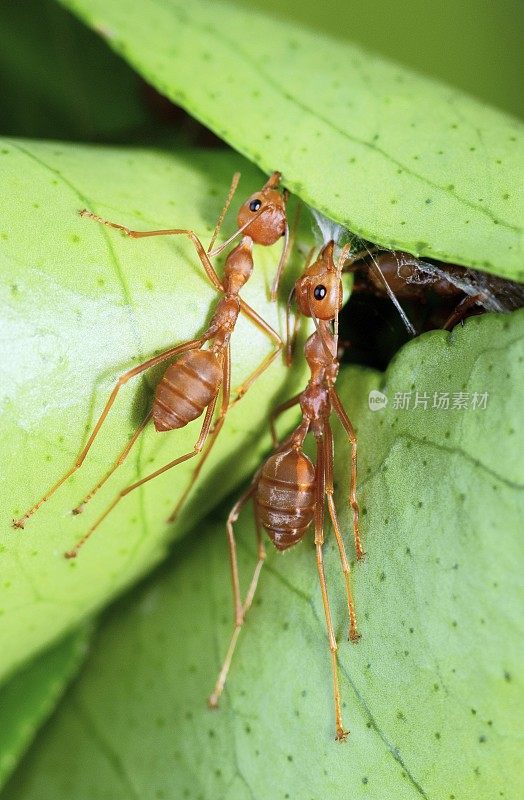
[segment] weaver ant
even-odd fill
[[[27,511],[12,524],[17,528],[23,528],[25,523],[82,464],[102,426],[121,388],[132,378],[161,363],[179,356],[167,369],[156,388],[152,407],[108,471],[72,512],[78,514],[124,460],[151,418],[156,430],[162,432],[180,428],[199,417],[206,410],[200,434],[193,449],[120,491],[98,519],[66,554],[66,558],[73,558],[107,515],[122,498],[141,485],[200,453],[207,439],[209,444],[202,458],[206,458],[222,426],[230,403],[230,376],[231,368],[230,339],[241,311],[271,339],[276,347],[246,379],[237,390],[235,400],[243,396],[253,383],[272,363],[282,348],[282,338],[238,295],[253,272],[253,244],[271,246],[284,236],[284,244],[271,291],[272,300],[276,297],[280,277],[288,255],[289,231],[286,215],[287,192],[279,191],[280,173],[274,172],[260,191],[252,195],[242,204],[237,217],[238,229],[225,243],[213,249],[213,245],[237,187],[240,175],[234,175],[226,202],[217,223],[207,252],[193,231],[185,229],[134,231],[123,225],[106,220],[87,210],[80,211],[81,215],[118,230],[134,239],[162,235],[184,235],[192,241],[206,274],[214,288],[223,296],[218,302],[207,329],[197,338],[170,348],[125,372],[118,380],[85,446],[72,467]],[[210,260],[237,238],[242,233],[241,242],[227,255],[224,267],[224,281],[220,280]],[[222,393],[219,415],[212,429],[212,421],[220,389]]]
[[[349,617],[349,638],[355,643],[359,638],[350,582],[350,569],[335,507],[333,477],[334,448],[330,417],[334,410],[346,432],[351,448],[351,468],[349,496],[353,512],[354,539],[357,559],[364,557],[359,530],[359,509],[356,495],[357,441],[355,432],[335,388],[335,383],[339,369],[338,351],[338,315],[342,302],[341,272],[349,252],[349,245],[343,248],[335,266],[334,257],[334,241],[330,241],[295,284],[293,292],[301,315],[312,318],[316,331],[307,339],[304,351],[311,375],[306,389],[276,408],[271,417],[271,428],[276,449],[256,473],[251,484],[231,510],[226,524],[231,560],[235,626],[225,660],[208,703],[213,708],[217,706],[224,687],[239,634],[247,612],[251,606],[266,553],[261,533],[263,527],[279,552],[288,549],[303,539],[310,525],[314,522],[317,566],[326,621],[332,663],[337,740],[344,740],[348,734],[342,722],[336,653],[337,649],[325,579],[322,549],[324,541],[324,517],[326,500],[338,547],[344,577]],[[258,558],[245,601],[241,601],[233,526],[242,508],[253,497],[258,548]],[[299,403],[303,419],[296,429],[280,444],[277,440],[274,425],[275,418],[282,412]],[[313,433],[316,443],[316,465],[311,461],[302,449],[307,432]]]
[[[495,302],[488,292],[468,292],[440,273],[437,268],[406,254],[388,251],[376,254],[378,249],[363,242],[351,242],[344,246],[335,265],[333,257],[335,237],[339,242],[340,226],[331,224],[331,234],[338,233],[323,248],[316,261],[306,269],[296,284],[288,302],[288,321],[291,298],[295,295],[301,316],[314,319],[315,331],[306,342],[305,355],[312,375],[305,390],[275,409],[270,420],[275,451],[257,471],[250,485],[230,511],[226,525],[231,561],[234,610],[234,628],[226,655],[213,691],[208,700],[210,707],[217,707],[225,685],[242,626],[253,601],[266,554],[262,533],[263,528],[277,549],[283,551],[300,542],[314,522],[316,557],[332,662],[336,739],[344,741],[348,734],[342,720],[336,653],[337,647],[332,621],[323,563],[324,521],[326,500],[339,551],[344,576],[349,617],[349,639],[355,643],[360,638],[350,583],[350,569],[334,502],[333,469],[334,451],[330,417],[333,410],[345,429],[351,448],[350,503],[353,510],[354,539],[357,560],[364,556],[359,530],[359,509],[356,496],[357,444],[355,432],[334,386],[339,369],[338,350],[338,316],[342,303],[341,273],[367,269],[368,281],[374,281],[375,291],[392,299],[411,332],[415,334],[395,295],[413,297],[415,291],[408,281],[424,274],[424,270],[433,277],[428,281],[436,292],[455,301],[464,293],[472,300],[460,304],[456,310],[457,320],[469,304]],[[237,567],[234,528],[243,506],[253,499],[257,545],[257,560],[245,599],[241,600]],[[274,423],[276,416],[298,404],[301,408],[302,421],[281,444],[277,439]],[[304,440],[309,432],[313,433],[316,443],[316,464],[303,451]],[[288,323],[288,361],[296,331],[291,336]],[[399,265],[411,267],[408,275],[396,272]],[[468,274],[474,272],[457,267],[453,276]],[[326,226],[319,226],[325,240]],[[483,284],[480,276],[476,285]]]

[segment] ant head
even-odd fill
[[[286,228],[286,196],[277,189],[281,177],[279,172],[274,172],[261,190],[249,197],[241,207],[238,214],[237,220],[239,228],[243,228],[243,233],[252,238],[255,243],[267,246],[273,245],[284,235]]]
[[[309,266],[295,284],[295,293],[299,310],[303,315],[323,320],[331,320],[335,318],[342,305],[342,285],[340,275],[340,271],[335,265],[333,258],[334,242],[330,241],[323,249],[314,263]]]

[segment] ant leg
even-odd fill
[[[246,597],[242,606],[242,618],[240,624],[237,623],[237,604],[235,600],[235,626],[225,659],[213,692],[207,702],[211,708],[216,708],[224,687],[230,667],[242,624],[254,598],[261,570],[266,557],[265,547],[263,541],[260,521],[256,504],[254,505],[258,558]],[[259,468],[253,478],[251,484],[232,509],[227,520],[227,527],[230,546],[231,567],[233,578],[233,592],[236,597],[235,576],[238,586],[238,573],[236,565],[236,549],[233,526],[237,520],[242,508],[256,490],[260,473],[262,468]],[[306,434],[309,422],[303,427],[294,432],[298,441],[302,442]],[[278,451],[284,450],[287,445],[287,441],[278,447]]]
[[[193,450],[181,456],[165,465],[149,475],[141,479],[121,490],[97,520],[78,541],[73,548],[65,553],[65,558],[75,558],[81,548],[91,536],[101,523],[122,499],[131,492],[137,488],[183,462],[197,455],[201,450],[209,432],[216,403],[217,395],[208,406],[200,434]]]
[[[279,441],[275,425],[275,420],[280,414],[298,404],[300,400],[301,393],[299,393],[278,406],[270,413],[269,422],[274,449],[278,447]]]
[[[212,252],[214,244],[222,225],[227,212],[230,206],[238,185],[240,178],[240,172],[235,172],[232,179],[228,195],[223,208],[218,218],[209,244],[207,250],[208,254]]]
[[[256,506],[254,511],[257,543],[257,562],[247,594],[243,604],[243,613],[244,619],[252,604],[258,583],[260,573],[266,558],[266,551],[262,535],[261,526]]]
[[[296,206],[293,221],[290,229],[286,222],[284,237],[284,242],[282,252],[279,261],[271,289],[270,297],[271,301],[276,301],[278,289],[281,277],[284,271],[294,246],[294,242],[300,219],[302,206],[300,200]],[[289,194],[285,189],[285,198],[286,204]]]
[[[222,398],[220,411],[217,419],[209,434],[209,440],[199,462],[172,512],[167,520],[168,524],[174,522],[178,515],[186,499],[196,482],[205,462],[208,457],[220,431],[223,425],[230,402],[231,350],[228,344],[223,367],[222,390]]]
[[[277,332],[246,302],[243,298],[239,297],[240,305],[241,309],[247,317],[275,343],[279,350],[284,346],[281,338]]]
[[[467,311],[475,305],[482,302],[483,298],[483,294],[479,294],[475,295],[467,295],[460,301],[446,321],[443,326],[442,330],[451,330],[457,323],[463,319]]]
[[[133,377],[160,363],[176,356],[188,350],[200,348],[209,337],[207,333],[197,339],[192,340],[167,350],[130,369],[118,379],[104,408],[86,444],[78,456],[74,464],[48,491],[43,497],[19,518],[12,523],[15,528],[23,528],[26,522],[60,487],[70,477],[80,468],[103,424],[121,388]]]
[[[333,680],[333,689],[336,723],[336,739],[343,742],[349,733],[343,728],[341,709],[337,659],[337,645],[332,623],[331,614],[324,570],[322,548],[324,537],[323,525],[324,519],[325,479],[324,454],[324,449],[322,437],[317,435],[316,493],[315,516],[315,541],[317,566],[325,615],[331,656]]]
[[[135,443],[151,418],[152,412],[150,411],[135,431],[127,444],[108,471],[90,491],[86,494],[82,500],[72,511],[73,515],[78,515],[83,511],[85,506],[93,497],[120,465],[124,462]]]
[[[344,543],[342,536],[334,502],[333,469],[334,455],[333,436],[329,422],[326,421],[324,428],[325,468],[326,493],[329,511],[339,551],[344,577],[350,623],[349,632],[349,639],[356,643],[360,638],[358,631],[354,603],[351,589],[350,576],[350,566],[348,561]]]
[[[235,398],[232,405],[239,401],[261,374],[267,369],[277,356],[283,347],[283,342],[279,334],[260,317],[257,312],[253,309],[241,298],[239,298],[241,309],[244,313],[253,323],[257,327],[271,339],[276,346],[275,350],[267,355],[262,362],[244,381],[235,391]]]
[[[363,559],[365,555],[360,538],[359,521],[359,507],[356,495],[357,469],[357,439],[355,431],[352,424],[347,415],[340,399],[333,386],[330,390],[330,396],[333,407],[338,417],[348,436],[349,441],[351,445],[351,466],[350,489],[349,498],[353,513],[354,540],[355,544],[356,556],[358,560]]]
[[[121,224],[109,221],[90,211],[83,209],[80,213],[81,216],[89,218],[108,227],[114,228],[121,231],[126,235],[135,239],[147,237],[167,235],[183,235],[189,238],[194,245],[203,267],[210,281],[217,291],[223,293],[223,286],[200,240],[192,230],[186,229],[165,229],[145,231],[141,231],[133,230],[128,227]]]
[[[240,401],[252,385],[269,367],[280,353],[281,348],[280,347],[267,355],[259,365],[245,380],[235,391],[236,396],[235,397],[231,404],[233,406]]]
[[[247,613],[252,604],[261,571],[266,555],[265,549],[261,534],[259,519],[255,508],[255,518],[257,542],[257,552],[258,558],[246,597],[243,605],[239,606],[240,593],[238,583],[238,573],[236,555],[236,547],[233,526],[237,520],[242,508],[256,491],[259,471],[257,471],[252,483],[237,502],[229,514],[227,522],[227,528],[230,551],[233,591],[235,602],[235,625],[225,659],[213,691],[208,700],[209,707],[214,709],[218,707],[219,700],[225,685],[240,632]]]

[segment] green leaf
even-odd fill
[[[0,729],[0,785],[3,785],[19,759],[30,743],[43,721],[48,717],[83,660],[87,651],[87,645],[91,632],[91,625],[86,625],[36,658],[0,687],[0,705],[2,716],[2,725]]]
[[[314,0],[244,0],[232,0],[237,4],[252,9],[254,5],[277,19],[284,16],[317,32],[351,40],[365,48],[401,63],[410,68],[444,81],[521,118],[524,114],[524,98],[520,88],[521,65],[519,32],[522,8],[518,0],[507,0],[503,3],[489,6],[481,3],[458,4],[453,0],[442,0],[436,5],[423,0],[405,0],[392,11],[390,0],[378,0],[364,5],[360,0],[325,0],[320,4]],[[486,52],[494,53],[494,58],[486,58]]]
[[[92,33],[52,0],[24,0],[24,3],[3,3],[0,7],[0,94],[2,101],[0,108],[0,133],[12,135],[64,139],[96,139],[129,135],[135,129],[145,125],[147,114],[138,96],[139,78]]]
[[[359,495],[367,560],[353,568],[354,586],[362,638],[358,646],[347,643],[347,616],[338,552],[329,530],[325,548],[327,579],[338,638],[343,709],[351,734],[346,744],[335,743],[329,655],[311,537],[283,557],[271,548],[253,608],[246,621],[221,708],[214,714],[204,707],[232,631],[229,571],[223,524],[209,524],[181,546],[171,564],[110,613],[85,672],[8,788],[6,800],[163,798],[265,800],[269,797],[338,800],[343,797],[408,800],[412,798],[478,800],[517,797],[522,781],[519,734],[522,711],[522,587],[523,439],[520,431],[524,313],[505,318],[492,315],[469,320],[463,329],[427,334],[406,346],[384,376],[356,367],[343,370],[339,389],[359,434]],[[457,392],[488,393],[487,408],[431,409],[432,392]],[[246,586],[256,558],[252,516],[247,509],[238,524],[242,575]],[[395,392],[429,393],[430,408],[393,409]],[[384,389],[390,400],[385,410],[373,412],[366,407],[370,389]],[[335,447],[339,466],[347,463],[347,445],[338,431]],[[347,501],[345,481],[339,481],[337,500],[342,513]],[[348,533],[351,527],[346,509],[341,515]]]
[[[256,8],[247,10],[225,3],[197,0],[188,5],[181,0],[147,1],[133,8],[124,0],[61,0],[100,34],[161,92],[179,104],[265,170],[280,168],[288,186],[306,201],[361,236],[379,244],[474,267],[522,280],[522,239],[524,150],[521,123],[452,89],[375,56],[347,42],[318,35],[293,22],[266,17]]]
[[[244,173],[235,206],[261,185],[264,177],[234,153],[74,146],[5,140],[0,145],[0,171],[4,201],[0,210],[1,264],[1,439],[10,459],[1,484],[1,579],[0,675],[4,675],[142,575],[164,555],[168,541],[188,529],[253,470],[269,440],[260,441],[269,409],[304,383],[302,366],[288,371],[279,357],[240,403],[234,407],[191,498],[174,528],[164,522],[189,480],[197,460],[187,462],[124,498],[73,562],[63,557],[120,489],[193,448],[203,420],[161,437],[149,428],[118,471],[81,515],[73,518],[71,511],[113,462],[144,415],[161,370],[130,382],[122,391],[81,470],[18,532],[9,523],[23,513],[70,467],[107,400],[118,375],[153,354],[195,337],[204,330],[217,298],[190,243],[178,236],[133,241],[77,215],[83,206],[133,227],[148,229],[189,225],[207,242],[226,196],[233,172],[240,167]],[[242,295],[272,324],[283,332],[284,308],[268,301],[268,287],[282,248],[255,248],[256,271]],[[232,338],[234,387],[273,349],[267,338],[242,316]],[[233,214],[226,219],[224,236],[236,225]]]

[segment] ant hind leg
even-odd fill
[[[199,348],[209,338],[208,334],[169,349],[132,368],[119,377],[100,415],[86,444],[79,454],[73,466],[31,507],[19,518],[13,521],[13,527],[23,529],[27,521],[82,465],[122,387],[132,378],[153,367],[188,350]]]
[[[213,415],[216,403],[216,395],[209,405],[207,409],[201,431],[193,450],[175,459],[152,473],[121,490],[96,521],[78,541],[73,548],[65,553],[65,558],[75,558],[80,550],[108,515],[124,497],[134,490],[165,472],[197,455],[201,450],[205,441],[209,434]]]
[[[251,606],[256,590],[261,570],[266,557],[266,553],[261,533],[259,520],[255,508],[255,518],[257,542],[257,561],[244,603],[241,605],[240,598],[236,546],[233,525],[237,520],[241,510],[256,491],[258,478],[258,471],[251,484],[234,506],[229,514],[227,522],[227,529],[230,554],[232,580],[234,600],[235,617],[234,628],[225,658],[214,688],[208,699],[208,706],[213,709],[218,707],[219,699],[223,691],[227,678],[237,643],[247,613]]]

